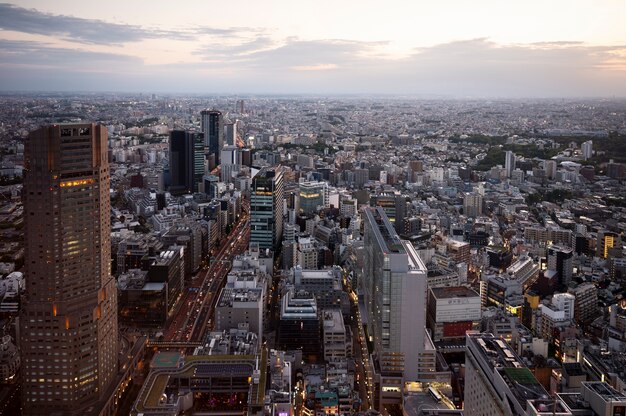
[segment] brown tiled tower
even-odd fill
[[[110,224],[109,169],[107,157],[107,131],[105,127],[93,124],[54,124],[31,132],[25,145],[25,170],[23,196],[25,223],[26,273],[26,292],[20,318],[20,343],[22,358],[22,391],[23,415],[82,415],[98,413],[98,404],[110,392],[118,367],[117,293],[110,263]]]

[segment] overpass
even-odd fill
[[[203,342],[183,341],[165,341],[149,340],[146,344],[147,347],[168,348],[180,349],[187,348],[193,348],[198,347],[203,345]]]

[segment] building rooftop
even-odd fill
[[[492,334],[480,334],[468,334],[467,341],[480,351],[483,360],[495,371],[500,375],[519,404],[521,408],[526,409],[527,401],[548,398],[549,395],[526,366],[524,366],[521,360],[514,351],[503,340],[495,338]]]
[[[338,272],[336,268],[326,269],[321,270],[309,269],[303,269],[299,266],[297,266],[292,269],[292,272],[297,278],[298,274],[301,279],[333,279],[340,278],[340,272]]]
[[[526,267],[529,263],[533,265],[533,262],[531,258],[525,255],[520,257],[517,261],[512,264],[507,269],[508,274],[510,275],[518,273],[523,267]]]
[[[138,269],[131,269],[126,272],[120,275],[117,280],[118,286],[120,290],[143,290],[148,283],[146,283],[147,277],[147,271],[143,271]]]
[[[563,366],[563,370],[567,375],[575,377],[577,376],[581,376],[585,374],[580,363],[564,363]]]
[[[194,355],[204,356],[223,355],[252,355],[257,353],[257,347],[258,339],[257,334],[246,330],[236,329],[231,329],[230,331],[212,332],[207,336],[203,345],[199,347],[194,351]]]
[[[150,364],[150,368],[178,368],[182,362],[183,357],[180,352],[172,352],[160,351],[155,354]]]
[[[561,252],[567,254],[569,254],[573,252],[572,248],[571,247],[567,247],[560,245],[552,244],[554,245],[551,245],[547,248],[550,250]]]
[[[529,400],[529,405],[533,407],[535,411],[529,411],[529,415],[530,414],[557,416],[571,416],[572,413],[569,411],[563,402],[549,398]]]
[[[383,251],[393,253],[402,253],[402,242],[385,213],[382,207],[377,207],[368,209],[365,211],[367,216],[371,218],[371,222],[377,225],[377,227],[373,227],[374,233]]]
[[[590,406],[588,402],[586,402],[580,393],[557,393],[559,399],[572,411],[583,411],[585,410],[590,411]]]
[[[280,315],[281,319],[317,319],[317,304],[314,295],[306,291],[301,290],[297,291],[292,289],[284,293],[281,306],[281,313]]]
[[[339,330],[345,331],[344,320],[343,322],[343,317],[339,309],[331,309],[329,310],[324,310],[323,314],[324,324],[324,328]]]
[[[458,286],[454,287],[439,287],[431,289],[436,299],[441,299],[463,297],[479,297],[480,295],[473,290],[464,286]]]
[[[165,282],[148,282],[143,286],[142,290],[147,291],[162,291],[165,287]]]
[[[447,241],[447,244],[450,249],[451,248],[458,249],[462,247],[468,247],[470,246],[468,242],[463,242],[451,239]]]
[[[407,416],[421,416],[425,410],[437,409],[440,412],[450,410],[446,404],[441,402],[436,402],[428,392],[411,392],[411,393],[403,397],[403,410]],[[459,411],[453,411],[455,415],[459,415]],[[439,414],[447,414],[445,413],[436,413]]]
[[[599,395],[605,402],[615,402],[613,401],[624,402],[626,405],[626,396],[622,394],[613,388],[605,382],[582,382],[581,385],[585,387]]]
[[[218,307],[232,307],[235,302],[240,303],[254,303],[258,302],[261,297],[262,293],[262,289],[258,288],[233,288],[225,287],[222,292],[218,302]]]
[[[267,351],[263,349],[259,355],[215,355],[211,356],[201,355],[188,356],[183,359],[180,353],[170,353],[166,355],[159,353],[157,357],[162,356],[163,365],[150,372],[140,391],[131,413],[135,415],[142,414],[178,414],[180,384],[179,379],[187,379],[194,383],[206,384],[213,377],[219,377],[226,373],[233,377],[246,378],[252,381],[248,399],[248,405],[257,406],[262,406],[265,389],[266,374],[265,369],[267,365]],[[170,393],[170,398],[164,399],[165,392]]]
[[[408,261],[409,271],[417,271],[427,274],[427,268],[421,258],[418,254],[414,246],[408,241],[402,241],[402,244],[406,252],[408,257]]]

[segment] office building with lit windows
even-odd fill
[[[328,184],[325,182],[301,182],[299,185],[299,191],[300,211],[306,215],[314,215],[318,208],[322,208],[326,206],[326,202],[328,198]]]
[[[118,372],[117,288],[111,270],[109,171],[107,156],[107,129],[103,126],[92,124],[54,124],[31,132],[25,144],[25,169],[23,198],[25,222],[25,269],[27,289],[20,318],[20,345],[22,357],[22,407],[24,415],[82,415],[101,414],[115,387],[114,380]]]
[[[607,230],[601,230],[597,235],[597,241],[596,245],[597,249],[596,251],[596,255],[601,258],[605,258],[605,259],[609,257],[609,250],[614,247],[618,245],[618,234]]]
[[[250,201],[250,243],[257,243],[261,249],[269,249],[276,250],[282,242],[284,201],[284,192],[283,171],[279,168],[264,168],[255,175],[252,182]]]

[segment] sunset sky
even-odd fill
[[[393,94],[453,97],[517,97],[626,96],[626,0],[562,0],[522,1],[483,0],[327,1],[125,1],[109,0],[105,1],[24,1],[0,4],[0,90],[91,91],[205,93],[236,93]]]

